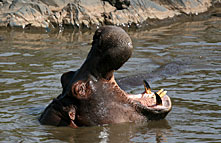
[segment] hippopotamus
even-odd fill
[[[40,116],[39,120],[41,124],[60,126],[69,126],[74,128],[84,126],[90,126],[108,124],[127,122],[131,122],[151,120],[159,120],[165,118],[167,114],[171,111],[172,106],[170,98],[163,89],[162,89],[157,92],[152,92],[149,85],[145,79],[144,84],[145,89],[142,93],[134,95],[127,92],[121,89],[115,79],[114,72],[120,68],[132,55],[133,47],[132,42],[129,36],[122,28],[114,26],[104,26],[97,29],[93,37],[92,47],[89,52],[87,57],[82,66],[77,70],[64,73],[61,77],[61,82],[63,90],[61,94],[50,103]]]

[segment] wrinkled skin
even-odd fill
[[[81,126],[90,126],[95,125],[128,122],[133,122],[143,120],[156,120],[163,119],[168,114],[172,107],[170,99],[167,95],[161,96],[162,103],[158,104],[153,92],[133,95],[127,93],[120,88],[114,78],[114,71],[119,69],[131,56],[133,48],[131,40],[127,33],[121,28],[113,26],[106,26],[98,29],[95,33],[93,40],[92,47],[83,65],[76,71],[67,72],[62,75],[61,80],[63,91],[57,98],[52,101],[44,111],[39,119],[40,123],[49,125],[62,126],[70,126],[75,128]]]

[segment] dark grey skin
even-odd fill
[[[162,105],[157,105],[154,97],[143,97],[144,94],[135,95],[131,95],[122,90],[118,85],[114,77],[114,71],[119,69],[131,56],[133,48],[131,39],[123,29],[113,26],[105,26],[98,29],[95,33],[93,39],[92,47],[83,65],[76,71],[67,72],[62,75],[61,80],[63,90],[62,94],[52,101],[44,111],[39,120],[41,124],[60,126],[70,126],[75,128],[81,126],[89,126],[106,124],[128,122],[132,122],[144,120],[157,120],[165,118],[170,111],[172,106],[169,96],[166,95],[162,97]]]

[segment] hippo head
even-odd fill
[[[62,75],[61,80],[63,91],[61,95],[57,97],[56,102],[54,101],[46,109],[43,113],[40,119],[41,123],[57,125],[62,125],[57,122],[64,122],[65,117],[66,124],[73,127],[115,123],[126,122],[131,122],[143,120],[156,120],[163,119],[168,114],[172,107],[170,98],[167,96],[165,91],[161,90],[154,93],[150,90],[148,83],[144,80],[145,90],[143,93],[134,95],[127,93],[120,88],[114,78],[114,71],[119,69],[131,56],[133,48],[131,39],[123,29],[113,26],[105,26],[98,29],[95,33],[93,40],[92,47],[83,65],[76,72],[68,72]],[[52,123],[53,118],[56,118],[56,122]],[[50,108],[54,106],[53,113]],[[61,107],[55,107],[57,106],[63,106]],[[59,113],[59,116],[55,115]]]

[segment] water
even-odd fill
[[[0,142],[97,142],[158,142],[221,142],[221,58],[221,17],[213,17],[208,20],[202,21],[181,23],[145,31],[130,31],[129,34],[133,40],[134,48],[134,52],[132,58],[116,73],[116,77],[123,77],[141,73],[143,72],[150,73],[159,67],[172,62],[183,62],[186,66],[181,68],[177,74],[157,77],[150,81],[151,86],[156,90],[163,88],[167,90],[173,102],[173,108],[165,120],[142,123],[127,123],[89,127],[85,127],[74,129],[67,127],[56,127],[40,125],[37,119],[41,113],[50,101],[61,93],[60,77],[62,73],[79,68],[90,49],[90,45],[92,41],[93,32],[87,32],[83,33],[70,31],[59,33],[54,32],[49,33],[29,30],[24,31],[4,29],[0,29],[0,118]],[[131,89],[128,92],[139,92],[143,91],[142,85]]]

